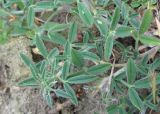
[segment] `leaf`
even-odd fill
[[[129,84],[131,84],[135,81],[136,77],[136,66],[133,60],[130,58],[129,60],[128,58],[127,67],[127,80]]]
[[[157,46],[155,45],[159,46],[160,44],[160,39],[156,38],[151,36],[141,35],[140,42],[141,40],[141,43],[148,45],[152,45]]]
[[[89,68],[88,67],[87,73],[97,75],[97,74],[101,74],[105,72],[110,69],[111,65],[109,64],[101,64],[93,66]]]
[[[153,19],[153,14],[151,9],[147,9],[149,10],[146,10],[141,23],[139,33],[142,34],[148,30]]]
[[[40,39],[42,38],[36,37],[36,45],[40,52],[44,57],[47,57],[48,53],[45,46],[44,45],[43,41]]]
[[[20,56],[25,64],[29,67],[30,67],[30,64],[33,64],[31,60],[30,61],[29,57],[22,53],[20,53]]]
[[[30,69],[32,73],[32,75],[36,80],[38,70],[37,69],[35,65],[33,63],[27,56],[22,53],[20,53],[20,55],[23,61]]]
[[[88,9],[84,4],[85,3],[78,2],[77,6],[78,4],[78,7],[79,15],[83,22],[87,25],[92,26],[92,25],[94,21],[93,17],[91,13]]]
[[[63,31],[68,28],[70,24],[57,24],[56,22],[56,25],[51,27],[50,30],[52,32],[58,32]]]
[[[87,43],[86,44],[88,43],[90,37],[88,32],[86,32],[83,38],[83,43]]]
[[[77,34],[77,28],[78,28],[76,23],[74,23],[76,22],[72,23],[69,33],[68,38],[70,43],[73,43],[75,41]]]
[[[66,40],[61,34],[52,32],[49,32],[48,35],[50,40],[53,42],[61,45],[65,45],[66,41]]]
[[[62,71],[62,79],[65,79],[69,72],[70,68],[70,62],[66,60],[64,63],[64,65]]]
[[[84,60],[82,56],[79,51],[78,51],[74,49],[73,48],[71,54],[72,58],[72,62],[75,63],[73,64],[79,67],[83,67],[84,63]]]
[[[133,29],[132,27],[125,26],[121,26],[117,28],[116,31],[115,35],[119,37],[123,37],[121,38],[126,37],[127,37],[132,35]]]
[[[31,27],[35,24],[34,23],[35,14],[33,6],[30,6],[28,10],[27,17],[27,23],[29,27]]]
[[[139,80],[138,80],[134,83],[134,87],[138,89],[151,88],[151,81],[150,77],[147,77],[143,78]],[[157,75],[156,78],[156,84],[160,84],[160,75]]]
[[[68,24],[61,24],[53,22],[50,22],[46,23],[43,25],[41,27],[42,30],[46,30],[50,32],[59,32],[64,30],[70,27],[70,23]]]
[[[94,53],[87,51],[83,52],[81,52],[81,54],[84,58],[85,59],[91,60],[91,61],[95,62],[99,62],[100,60],[100,58]]]
[[[116,27],[120,18],[120,10],[117,6],[113,15],[112,22],[111,20],[110,30],[114,30]]]
[[[109,61],[110,57],[112,53],[113,43],[113,37],[112,36],[108,36],[105,42],[104,47],[104,57],[106,61]]]
[[[96,20],[95,18],[95,24],[98,29],[103,37],[104,36],[106,35],[108,31],[108,27],[106,22],[107,21],[101,18],[97,18]]]
[[[59,55],[59,51],[58,48],[53,48],[49,53],[47,58],[51,59],[58,55]]]
[[[55,6],[53,1],[40,1],[42,2],[37,2],[36,5],[36,9],[39,10],[44,10],[53,9]]]
[[[69,84],[65,83],[64,84],[64,88],[67,93],[70,97],[71,100],[73,104],[78,105],[78,101],[76,95],[74,91]]]
[[[146,78],[143,78],[139,80],[138,80],[134,83],[134,87],[139,89],[150,88],[151,87],[149,78],[148,77],[144,77]]]
[[[24,87],[31,86],[31,87],[38,86],[37,82],[34,77],[30,77],[18,83],[18,86]]]
[[[138,94],[134,88],[129,88],[128,92],[129,96],[129,98],[131,102],[137,109],[142,110],[144,107],[144,105]]]
[[[73,77],[69,78],[68,78],[67,82],[71,84],[79,84],[88,83],[96,80],[99,78],[97,76],[89,75],[80,75],[76,76]]]
[[[70,59],[71,55],[71,45],[69,41],[67,41],[65,45],[64,51],[64,55],[65,57],[69,57]]]
[[[53,100],[51,95],[49,91],[47,91],[44,97],[46,102],[47,102],[48,105],[51,109],[53,106]]]
[[[58,89],[56,91],[55,89],[56,96],[66,98],[70,98],[70,97],[64,90]]]

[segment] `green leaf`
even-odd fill
[[[151,87],[150,83],[150,79],[147,77],[143,78],[139,80],[138,80],[134,83],[134,87],[139,89],[150,88]]]
[[[106,61],[109,61],[111,54],[112,54],[113,42],[114,41],[112,36],[111,35],[107,37],[105,42],[104,49],[104,57]]]
[[[76,23],[74,23],[76,22],[72,23],[69,33],[68,38],[70,43],[73,43],[75,41],[77,34],[77,28],[78,28]]]
[[[87,43],[86,44],[88,43],[90,37],[88,32],[86,32],[83,38],[83,43]]]
[[[67,82],[73,84],[79,84],[88,83],[96,80],[99,78],[97,76],[89,75],[80,75],[76,76],[73,77],[69,78],[68,78]]]
[[[68,24],[61,24],[53,22],[49,22],[47,23],[46,23],[40,27],[42,30],[46,30],[50,32],[59,32],[64,30],[70,27],[70,23]]]
[[[34,23],[35,14],[33,6],[30,6],[28,10],[27,17],[27,22],[29,27],[31,27],[35,24]]]
[[[53,48],[49,53],[47,58],[51,59],[58,55],[59,55],[59,50],[57,48]]]
[[[38,10],[44,10],[53,9],[54,7],[55,6],[53,1],[40,1],[42,2],[37,2],[35,5],[37,6],[35,8]]]
[[[50,27],[51,32],[58,32],[63,31],[68,28],[70,24],[56,24],[54,27],[53,25],[51,29]]]
[[[104,36],[106,35],[108,31],[108,27],[105,19],[100,18],[96,18],[98,19],[95,19],[95,24],[98,29],[103,37]]]
[[[84,63],[84,61],[83,57],[80,52],[74,49],[73,48],[71,54],[72,58],[72,62],[75,63],[73,64],[79,67],[83,67]]]
[[[64,52],[64,56],[70,58],[71,56],[71,45],[69,41],[67,41],[65,45]]]
[[[149,10],[146,10],[141,23],[139,33],[142,34],[148,30],[153,19],[153,14],[151,9],[147,9]]]
[[[78,101],[76,95],[74,91],[69,84],[65,83],[64,84],[64,88],[67,93],[70,97],[71,100],[73,104],[78,105]]]
[[[89,68],[88,67],[87,73],[97,75],[97,74],[101,74],[105,72],[110,69],[111,65],[109,64],[101,64],[93,66]]]
[[[136,66],[133,60],[130,58],[129,60],[128,58],[127,67],[127,80],[129,84],[131,84],[135,81],[136,77]]]
[[[121,26],[117,28],[116,31],[115,35],[119,37],[123,37],[121,38],[126,37],[127,37],[132,35],[133,29],[132,27],[125,26]]]
[[[128,92],[129,96],[129,98],[131,102],[137,109],[142,110],[144,107],[144,105],[138,94],[134,88],[129,88]]]
[[[87,51],[83,52],[81,52],[81,53],[85,60],[86,59],[91,60],[91,61],[96,62],[94,61],[99,62],[100,60],[100,58],[94,53]]]
[[[37,77],[37,73],[38,71],[36,67],[33,63],[27,56],[22,53],[20,53],[20,55],[23,61],[30,69],[32,73],[32,75],[35,79]]]
[[[160,39],[156,38],[151,36],[141,35],[140,42],[141,40],[141,43],[148,45],[155,45],[159,46],[160,44]]]
[[[79,15],[83,22],[87,25],[92,26],[92,25],[94,21],[93,17],[91,13],[88,9],[84,4],[85,3],[78,2],[78,7]]]
[[[117,6],[113,15],[112,22],[111,20],[110,30],[115,30],[116,27],[119,21],[120,17],[120,10]]]
[[[160,108],[156,105],[151,103],[152,102],[146,101],[145,104],[146,106],[153,110],[154,110],[158,111],[159,109]]]
[[[63,67],[62,72],[62,79],[65,79],[69,72],[70,68],[70,62],[66,60]]]
[[[71,97],[63,90],[59,89],[58,89],[56,90],[55,91],[55,92],[58,97],[69,98]]]
[[[30,77],[18,83],[18,86],[24,87],[31,86],[31,87],[38,86],[37,82],[34,77]]]
[[[51,95],[49,91],[47,91],[44,97],[46,102],[47,102],[48,105],[51,109],[53,106],[53,100]]]
[[[147,77],[143,78],[139,80],[138,80],[134,83],[134,87],[138,89],[151,88],[151,81],[150,77]],[[157,85],[160,84],[160,75],[157,75],[156,78],[156,83]]]
[[[52,32],[50,32],[48,33],[49,39],[51,39],[52,42],[62,45],[65,45],[66,41],[66,40],[61,34]]]
[[[20,53],[20,56],[25,64],[29,67],[31,66],[29,65],[34,63],[29,59],[29,57],[22,53]]]
[[[48,53],[44,44],[41,38],[37,37],[36,38],[36,45],[40,52],[44,57],[47,57]]]

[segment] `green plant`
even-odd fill
[[[84,1],[76,0],[59,0],[37,1],[37,2],[30,0],[27,3],[21,0],[3,2],[4,9],[0,10],[6,15],[10,10],[12,4],[16,3],[19,9],[9,13],[9,15],[16,15],[22,22],[15,33],[12,29],[11,32],[18,35],[25,35],[32,39],[32,45],[34,45],[38,48],[39,52],[43,57],[43,60],[37,63],[32,62],[29,57],[22,53],[20,55],[26,65],[27,65],[31,72],[30,77],[20,82],[18,86],[26,86],[37,87],[41,89],[44,99],[51,108],[53,105],[53,100],[51,94],[53,92],[59,97],[63,97],[71,100],[73,104],[78,105],[78,101],[74,89],[72,89],[72,84],[83,84],[98,80],[103,80],[98,86],[98,90],[103,88],[106,83],[105,79],[107,78],[108,90],[100,91],[103,95],[102,100],[106,105],[106,112],[110,114],[120,113],[121,114],[133,114],[137,112],[144,113],[149,110],[159,111],[158,107],[159,105],[158,101],[160,78],[159,70],[160,61],[156,55],[154,60],[150,54],[159,53],[160,40],[153,36],[146,35],[146,33],[150,27],[150,25],[153,21],[152,7],[157,2],[152,0],[146,1],[140,1],[128,3],[128,0],[101,0],[95,0],[91,1],[83,0]],[[133,8],[135,4],[139,4],[135,7],[139,7],[143,3],[147,4],[147,8],[144,13],[143,17],[140,22],[137,18],[139,15]],[[69,15],[63,23],[53,22],[52,18],[61,13],[61,9],[66,11]],[[49,51],[43,41],[50,41],[58,46]],[[82,39],[77,39],[78,30],[83,33]],[[146,46],[148,50],[141,53],[139,47]],[[115,105],[112,101],[115,97],[118,102]],[[144,94],[142,90],[147,90],[148,94]],[[95,34],[93,29],[96,29],[99,33]],[[63,9],[65,5],[67,5],[67,9]],[[114,54],[118,51],[118,56]],[[22,29],[24,32],[17,30]],[[12,27],[17,27],[17,25]]]

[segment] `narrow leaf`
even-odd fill
[[[143,78],[139,80],[138,80],[134,83],[134,87],[139,89],[150,88],[151,87],[150,83],[150,79],[148,77],[146,78],[147,77]]]
[[[62,79],[65,79],[69,72],[70,68],[70,62],[66,60],[63,67],[62,72]]]
[[[79,2],[78,3],[78,7],[79,15],[83,22],[87,25],[91,26],[92,25],[94,21],[93,17],[91,13],[88,9],[83,3]]]
[[[160,44],[160,39],[150,36],[142,35],[140,39],[141,43],[148,45],[150,45],[157,46],[155,45],[159,46]]]
[[[110,69],[111,65],[109,64],[101,64],[93,66],[89,68],[88,67],[87,73],[97,75],[97,74],[101,74],[105,72]]]
[[[79,51],[78,51],[74,49],[73,48],[71,53],[72,57],[72,61],[75,65],[79,67],[83,67],[84,63],[84,60],[82,56]]]
[[[37,37],[36,40],[36,45],[40,52],[44,57],[47,57],[48,53],[44,44],[41,38]]]
[[[111,23],[110,30],[114,30],[116,27],[119,21],[120,17],[120,10],[117,6],[113,15],[113,17]]]
[[[28,10],[27,17],[27,22],[29,27],[31,27],[35,24],[34,23],[35,14],[33,6],[30,6]]]
[[[59,89],[58,89],[56,90],[55,91],[55,92],[58,97],[69,98],[71,97],[63,90]]]
[[[133,83],[135,81],[136,77],[136,66],[133,60],[130,58],[129,60],[128,58],[127,67],[127,80],[129,84]]]
[[[142,34],[148,30],[153,19],[153,14],[151,9],[150,9],[146,10],[146,11],[143,17],[140,27],[139,33]]]
[[[68,78],[67,82],[73,84],[79,84],[88,83],[96,80],[99,78],[97,76],[89,75],[80,75],[76,76],[73,77],[69,78]]]
[[[37,2],[36,5],[36,9],[39,10],[44,10],[53,9],[54,7],[54,2],[52,1],[40,1],[42,2]]]
[[[76,38],[77,32],[77,25],[74,21],[74,23],[72,23],[69,33],[68,38],[70,43],[74,42]]]
[[[51,59],[56,56],[59,55],[59,50],[57,48],[53,48],[49,53],[47,58]]]
[[[106,61],[109,61],[110,57],[112,53],[113,43],[113,37],[112,36],[108,36],[105,42],[104,49],[104,57]]]
[[[71,100],[73,104],[78,105],[78,101],[76,95],[74,91],[69,84],[65,83],[64,84],[64,88],[67,93],[70,97]]]
[[[66,41],[66,40],[61,34],[52,32],[49,32],[48,35],[51,41],[58,44],[63,45],[65,45]]]
[[[96,54],[91,52],[86,51],[81,53],[85,60],[86,59],[90,60],[94,62],[99,62],[100,60],[100,59]]]
[[[29,67],[30,67],[30,64],[33,64],[31,60],[30,61],[29,57],[22,53],[20,53],[20,56],[25,64]]]
[[[134,88],[129,88],[128,92],[131,103],[138,109],[141,110],[144,108],[144,105],[138,94]]]
[[[31,87],[38,86],[38,85],[34,77],[30,77],[18,83],[18,86],[24,87],[31,86]]]
[[[103,37],[104,36],[107,34],[108,30],[108,26],[106,22],[107,21],[101,18],[97,18],[95,21],[95,24],[98,29]]]
[[[121,38],[131,36],[133,31],[133,28],[126,26],[121,26],[116,29],[116,34],[115,35],[119,37],[123,37]]]

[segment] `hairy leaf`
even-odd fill
[[[141,23],[139,33],[142,34],[148,30],[153,19],[153,15],[152,10],[148,9],[149,10],[146,10]]]
[[[136,66],[133,60],[130,58],[129,60],[128,58],[127,67],[127,72],[126,70],[127,74],[127,80],[129,84],[130,82],[130,84],[134,82],[136,78]]]
[[[129,88],[128,92],[131,103],[138,109],[141,110],[144,108],[144,105],[138,94],[134,88]]]

